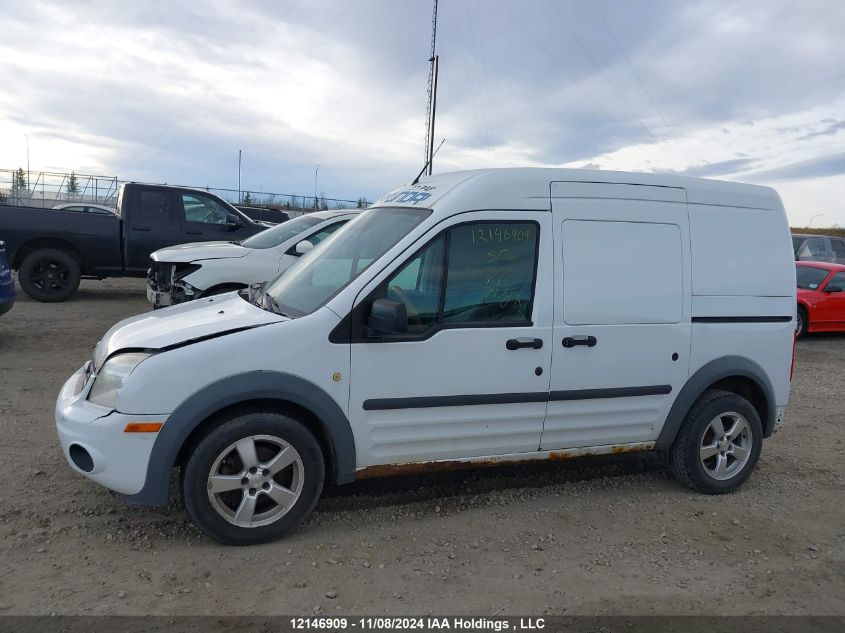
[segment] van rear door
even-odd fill
[[[560,182],[551,184],[552,206],[556,235],[553,355],[549,404],[540,446],[542,450],[648,442],[656,440],[673,399],[688,378],[690,342],[690,310],[689,227],[685,190],[678,188],[621,184]]]

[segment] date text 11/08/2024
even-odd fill
[[[360,617],[356,618],[334,617],[297,617],[289,619],[293,630],[340,630],[351,629],[374,630],[452,630],[469,631],[486,630],[498,632],[508,630],[541,630],[545,628],[545,620],[541,618],[505,618],[439,617]]]

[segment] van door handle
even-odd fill
[[[513,338],[506,341],[506,348],[509,350],[516,350],[522,348],[526,348],[541,349],[543,345],[543,340],[536,338]]]
[[[201,235],[203,231],[197,230],[185,229],[185,233],[188,234]]]
[[[598,343],[595,336],[580,335],[579,336],[567,337],[563,338],[562,343],[563,347],[570,348],[580,345],[589,347],[593,347]]]

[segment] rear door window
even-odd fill
[[[169,202],[171,197],[165,192],[154,190],[140,191],[138,208],[133,223],[133,227],[140,228],[149,228],[157,226],[165,226],[171,224],[172,215]]]

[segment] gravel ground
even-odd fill
[[[799,343],[792,402],[783,429],[766,443],[756,474],[738,493],[709,498],[681,488],[651,457],[633,455],[369,481],[327,491],[311,519],[296,533],[281,542],[249,548],[224,548],[201,536],[177,504],[165,509],[133,508],[69,469],[61,455],[53,426],[53,405],[61,383],[90,356],[93,345],[114,321],[147,310],[142,280],[84,281],[78,294],[66,304],[40,304],[21,294],[14,310],[0,319],[0,473],[8,484],[0,489],[0,614],[480,614],[812,614],[845,614],[845,508],[843,494],[845,419],[845,335],[813,336]]]

